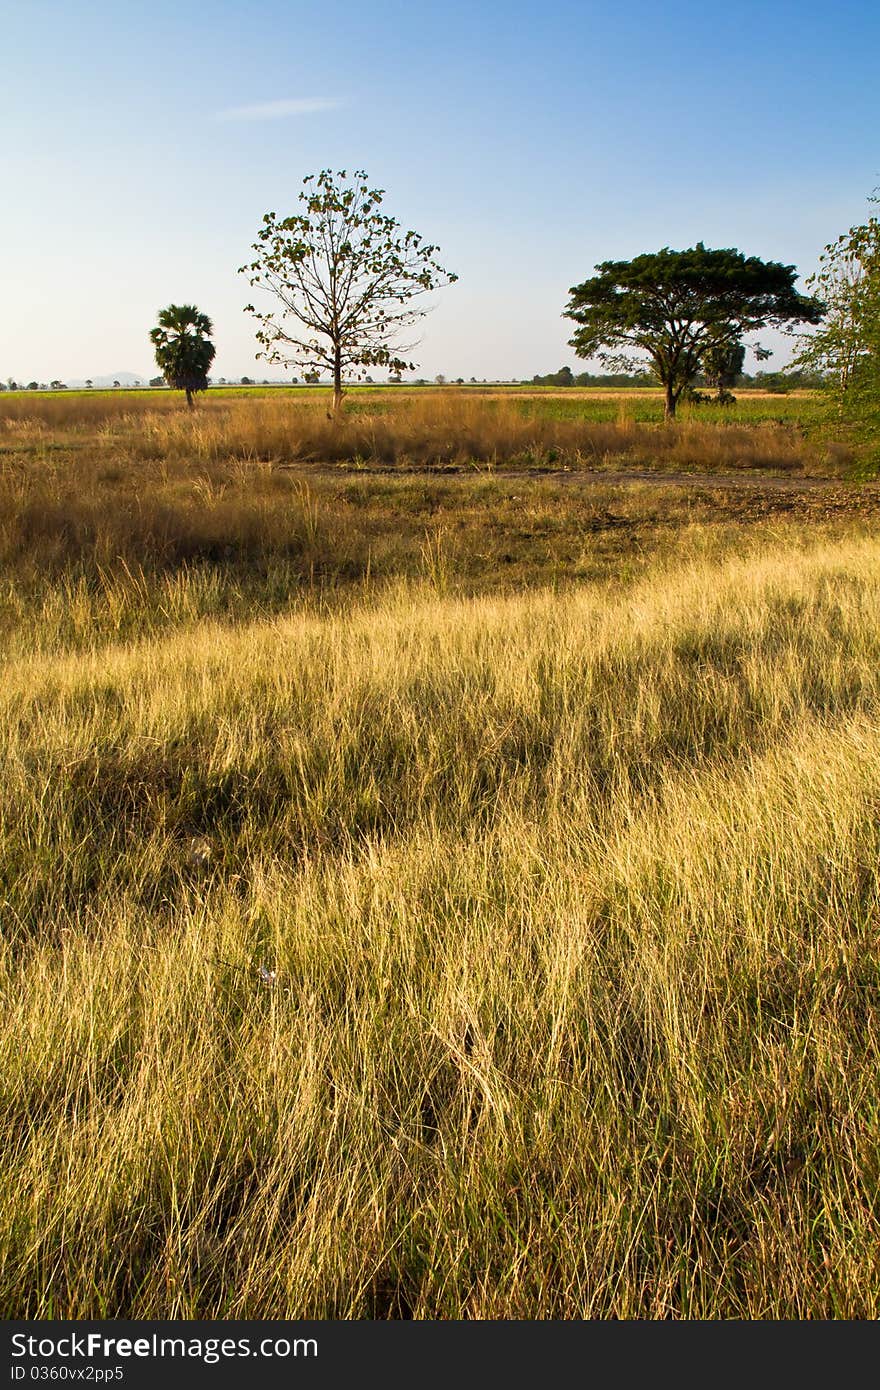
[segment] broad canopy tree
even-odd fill
[[[824,307],[819,300],[799,294],[794,288],[796,267],[745,256],[736,249],[712,250],[699,243],[693,248],[679,252],[667,248],[626,261],[607,261],[596,266],[597,275],[572,288],[565,315],[578,325],[570,344],[582,358],[600,355],[608,364],[633,366],[626,354],[634,350],[647,354],[654,374],[665,390],[665,417],[673,418],[680,398],[697,376],[711,351],[717,360],[740,346],[743,336],[769,326],[820,322]]]
[[[157,326],[149,334],[155,350],[155,358],[169,387],[185,391],[188,406],[192,410],[194,393],[208,390],[208,373],[215,356],[215,346],[209,339],[214,329],[210,318],[193,305],[170,305],[159,313]]]
[[[386,367],[392,377],[415,366],[401,357],[416,345],[400,343],[399,337],[428,311],[413,300],[457,279],[436,261],[437,246],[425,243],[415,231],[402,231],[400,223],[381,210],[385,190],[370,187],[365,172],[325,171],[305,177],[299,197],[303,209],[284,218],[267,212],[253,248],[255,258],[240,269],[252,286],[273,294],[281,309],[267,312],[246,305],[258,322],[259,356],[268,361],[305,368],[305,379],[327,371],[332,376],[334,416],[340,410],[345,376],[361,377],[372,367]]]

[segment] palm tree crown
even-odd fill
[[[171,304],[158,313],[158,324],[150,333],[157,363],[170,387],[186,391],[188,405],[192,408],[194,392],[207,390],[208,384],[207,374],[215,355],[215,348],[209,337],[213,330],[212,319],[193,305],[177,305]]]

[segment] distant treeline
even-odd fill
[[[576,374],[567,366],[555,372],[545,375],[534,375],[529,384],[539,386],[562,387],[646,388],[658,388],[657,379],[649,372],[636,373],[594,374],[587,372]],[[786,370],[771,372],[759,371],[755,374],[741,373],[735,379],[734,386],[741,389],[755,389],[782,393],[798,389],[818,389],[828,383],[821,372],[807,370]],[[705,388],[710,384],[701,372],[694,380],[694,387]]]
[[[543,376],[535,374],[530,384],[543,386],[614,387],[653,387],[657,386],[656,379],[648,372],[629,374],[592,374],[588,372],[574,374],[570,368],[566,366],[555,372]]]
[[[734,385],[740,388],[752,388],[783,393],[792,390],[813,390],[828,385],[827,377],[818,372],[805,370],[789,370],[791,371],[759,372],[753,375],[745,373],[740,375]],[[706,385],[701,376],[698,380],[698,385]]]

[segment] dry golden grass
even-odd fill
[[[622,460],[670,466],[699,463],[705,468],[748,467],[803,468],[806,457],[804,442],[797,430],[774,423],[747,428],[684,420],[671,429],[639,425],[624,412],[616,423],[582,418],[559,418],[524,409],[516,399],[488,400],[441,394],[407,398],[386,412],[349,414],[336,425],[318,407],[291,406],[279,401],[232,403],[223,416],[194,423],[177,413],[157,418],[154,432],[144,431],[142,448],[145,456],[223,459],[230,457],[398,465],[427,467],[511,464],[543,468],[564,464],[580,468],[608,467]]]
[[[878,1148],[880,544],[870,536],[818,541],[794,533],[757,553],[645,565],[638,583],[469,599],[444,593],[444,574],[371,592],[336,612],[299,612],[250,622],[188,621],[157,636],[46,651],[18,636],[0,676],[2,938],[0,956],[4,1200],[0,1214],[0,1308],[6,1316],[479,1317],[876,1317],[880,1312]]]
[[[208,394],[196,412],[189,413],[172,393],[127,398],[123,395],[13,396],[0,400],[0,446],[7,454],[23,448],[40,459],[49,450],[89,448],[120,462],[180,461],[209,463],[232,460],[281,464],[304,461],[404,467],[516,467],[596,469],[626,463],[668,468],[808,470],[827,465],[827,451],[806,439],[797,417],[781,418],[779,397],[742,403],[733,414],[708,408],[687,412],[672,427],[636,417],[641,397],[621,393],[613,403],[606,398],[539,397],[438,392],[353,396],[341,423],[328,419],[326,399],[305,395],[240,397]]]
[[[675,550],[683,526],[690,546],[731,524],[802,516],[805,493],[732,493],[724,475],[746,476],[761,463],[797,478],[818,462],[818,447],[793,423],[727,424],[692,418],[669,430],[630,419],[628,398],[620,397],[616,422],[592,419],[567,403],[437,393],[353,397],[343,426],[334,428],[317,398],[210,396],[192,417],[171,395],[4,396],[0,401],[0,643],[18,643],[29,619],[41,644],[99,636],[146,632],[203,616],[240,617],[285,606],[297,591],[326,596],[365,581],[427,575],[457,590],[518,587],[613,575],[633,578],[657,551]],[[679,486],[663,491],[620,485],[633,465],[677,476]],[[869,511],[870,493],[824,495],[818,511]],[[690,468],[718,473],[719,492],[690,492],[685,485]],[[541,413],[560,404],[569,414]]]

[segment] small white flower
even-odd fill
[[[276,981],[276,971],[268,969],[265,965],[260,965],[258,971],[261,980],[265,985],[270,986]]]

